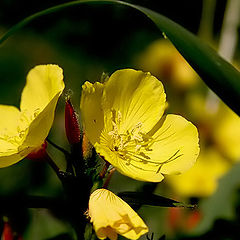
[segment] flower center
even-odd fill
[[[108,134],[111,138],[110,149],[115,152],[122,158],[128,162],[129,164],[132,159],[132,157],[134,157],[143,162],[147,162],[147,160],[151,158],[146,155],[149,151],[153,151],[150,147],[153,141],[152,137],[148,136],[142,129],[143,124],[140,122],[136,123],[132,128],[123,132],[120,131],[120,127],[122,123],[122,115],[120,111],[116,112],[115,110],[112,110],[112,131],[108,132]]]
[[[17,123],[16,125],[16,129],[14,129],[4,128],[0,133],[0,139],[5,141],[17,147],[19,146],[27,132],[29,128],[30,124],[36,117],[39,114],[40,110],[41,109],[37,109],[32,113],[34,114],[30,114],[27,110],[24,110],[22,111],[19,119],[16,119]]]

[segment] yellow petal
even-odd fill
[[[117,233],[129,239],[138,239],[142,235],[148,232],[148,228],[143,221],[137,214],[128,204],[111,192],[105,189],[98,189],[91,194],[89,202],[89,215],[93,224],[96,233],[98,238],[102,239],[109,238],[112,240],[117,240]]]
[[[151,160],[151,161],[156,162],[156,166],[155,173],[160,172],[163,174],[178,174],[183,172],[187,170],[192,167],[196,160],[199,154],[199,143],[198,132],[196,128],[193,124],[182,117],[178,115],[168,114],[162,124],[160,121],[161,127],[156,126],[156,133],[154,128],[152,131],[153,144],[149,147],[153,150],[147,153]]]
[[[16,153],[18,148],[19,147],[14,144],[6,140],[2,139],[0,139],[0,159],[2,155],[3,156],[11,155],[12,153]]]
[[[131,129],[140,122],[143,124],[142,129],[143,131],[148,132],[162,116],[165,109],[166,96],[164,92],[163,86],[161,82],[149,73],[145,73],[141,71],[137,71],[132,69],[123,69],[115,72],[111,75],[109,79],[106,83],[103,94],[103,109],[106,115],[105,126],[107,130],[110,124],[106,121],[110,119],[113,109],[116,113],[121,115],[120,132],[124,132]]]
[[[141,147],[140,151],[135,150],[137,145],[130,147],[127,146],[123,151],[115,151],[109,147],[111,140],[109,134],[102,133],[100,144],[95,144],[96,151],[115,167],[118,171],[127,176],[137,180],[155,182],[160,182],[163,178],[163,174],[178,174],[183,172],[193,166],[199,153],[198,134],[196,127],[191,123],[182,117],[177,115],[169,114],[155,125],[155,126],[148,134],[150,141],[142,144],[148,147]]]
[[[172,43],[168,40],[164,39],[160,39],[155,41],[149,45],[145,51],[138,57],[137,65],[145,71],[149,71],[160,79],[167,81],[172,84],[174,88],[187,89],[190,87],[195,86],[199,79],[196,73],[187,62],[176,49]]]
[[[107,161],[111,164],[122,174],[134,179],[141,181],[158,182],[162,181],[164,177],[163,176],[160,172],[156,172],[156,165],[154,164],[144,162],[139,160],[137,155],[133,155],[130,162],[122,158],[117,154],[110,150],[109,148],[99,144],[95,144],[95,148],[98,153]]]
[[[16,107],[12,106],[4,105],[0,105],[0,117],[1,115],[0,122],[0,156],[10,155],[15,153],[17,152],[17,148],[18,146],[16,145],[14,140],[19,137],[18,136],[18,128],[20,116],[20,112]],[[1,157],[0,160],[1,162]]]
[[[56,95],[60,96],[64,88],[63,75],[63,70],[59,66],[50,64],[48,65],[39,65],[30,70],[27,76],[27,81],[22,93],[20,108],[22,112],[26,110],[33,115],[42,111]]]
[[[32,150],[33,149],[22,149],[24,150],[20,153],[16,150],[17,151],[6,152],[8,153],[3,156],[0,155],[0,168],[2,168],[10,166],[18,162],[28,155]]]
[[[56,65],[39,65],[32,69],[29,73],[27,77],[27,82],[25,87],[22,93],[21,104],[21,111],[27,114],[26,118],[29,118],[29,122],[28,129],[25,139],[20,149],[21,150],[28,146],[37,148],[43,143],[49,132],[53,122],[55,110],[58,99],[62,92],[64,88],[63,76],[63,72],[61,68]]]
[[[229,169],[230,165],[217,151],[212,149],[209,149],[202,152],[201,153],[195,165],[191,169],[184,173],[180,175],[170,176],[166,177],[167,181],[177,194],[181,196],[188,197],[206,197],[214,193],[217,188],[219,178]]]
[[[224,105],[221,110],[219,118],[216,117],[215,122],[215,124],[213,130],[213,136],[215,141],[218,145],[219,147],[224,153],[227,157],[234,161],[240,161],[240,149],[239,145],[240,131],[240,119],[238,115],[234,113],[234,112]]]
[[[97,233],[98,238],[101,239],[106,239],[107,237],[111,240],[117,240],[118,236],[118,235],[114,229],[113,229],[109,226],[105,228],[100,228]]]
[[[91,143],[94,144],[99,141],[99,139],[101,132],[103,128],[103,118],[104,120],[103,113],[101,103],[101,99],[103,91],[104,85],[98,82],[92,84],[89,82],[85,82],[85,83],[82,87],[82,92],[80,106],[81,114],[85,131],[86,134]]]
[[[161,119],[163,113],[166,106],[165,99],[166,98],[162,84],[154,77],[149,73],[129,69],[125,69],[114,72],[111,76],[104,84],[96,83],[94,85],[89,83],[84,84],[81,105],[86,134],[98,153],[101,155],[119,171],[123,174],[135,179],[145,181],[160,182],[163,178],[163,174],[174,174],[183,172],[193,165],[199,153],[198,138],[198,134],[196,128],[189,122],[180,116],[170,115],[165,118]]]
[[[138,66],[145,71],[149,71],[160,79],[167,80],[169,80],[171,73],[172,75],[174,61],[173,57],[176,52],[178,52],[171,43],[170,41],[164,39],[160,39],[153,42],[138,56],[137,62],[137,66]]]
[[[20,116],[20,111],[16,107],[7,105],[0,105],[0,136],[2,136],[4,134],[16,134],[17,130],[18,123]]]
[[[1,115],[0,124],[0,168],[9,166],[17,162],[26,156],[24,153],[28,154],[29,152],[30,154],[30,149],[24,149],[24,151],[20,152],[19,151],[19,146],[22,142],[22,138],[20,136],[21,131],[20,133],[21,127],[20,129],[22,119],[21,118],[21,113],[16,107],[12,106],[4,105],[0,105],[0,117]]]
[[[48,104],[35,118],[30,124],[28,127],[28,131],[26,135],[23,143],[20,149],[27,147],[31,147],[36,148],[40,147],[47,137],[53,123],[55,110],[59,95],[56,95]]]
[[[48,134],[52,125],[57,101],[64,88],[62,69],[56,65],[40,65],[32,69],[27,76],[27,82],[22,94],[20,111],[14,107],[10,106],[0,106],[0,112],[3,117],[0,121],[0,167],[5,167],[14,164],[22,159],[37,148],[41,146]]]

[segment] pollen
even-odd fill
[[[15,130],[10,130],[7,128],[2,129],[2,130],[0,133],[0,140],[6,141],[14,146],[18,147],[19,145],[23,140],[24,136],[25,136],[27,131],[26,127],[24,127],[28,121],[27,116],[26,118],[25,114],[21,114],[23,115],[20,117],[18,125],[17,125]],[[10,148],[9,150],[11,150]]]
[[[99,155],[116,168],[121,173],[137,180],[153,182],[160,182],[164,178],[163,174],[172,174],[181,173],[187,170],[194,164],[199,153],[198,134],[196,127],[191,123],[179,115],[171,114],[163,115],[166,107],[166,95],[162,83],[156,78],[149,73],[138,71],[131,69],[122,69],[113,73],[107,81],[103,83],[93,84],[86,82],[83,86],[81,101],[81,113],[86,134]]]
[[[113,109],[111,110],[112,114],[112,129],[108,134],[110,137],[110,143],[109,145],[111,150],[127,161],[128,164],[130,164],[131,158],[131,156],[137,156],[138,160],[142,161],[143,162],[147,162],[148,156],[147,157],[147,152],[151,151],[150,145],[153,143],[153,139],[144,132],[142,130],[142,126],[143,126],[142,122],[139,122],[135,125],[131,129],[124,132],[121,131],[120,128],[122,124],[122,115],[120,111],[117,112]]]

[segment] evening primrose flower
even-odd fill
[[[110,191],[105,189],[98,189],[93,192],[90,197],[89,204],[88,214],[95,230],[96,234],[99,239],[104,239],[108,238],[111,240],[116,240],[118,233],[128,239],[138,239],[142,235],[148,232],[148,228],[143,221],[133,209],[125,202],[117,196]]]
[[[167,181],[173,189],[179,196],[188,197],[207,197],[213,194],[216,190],[218,186],[218,182],[221,177],[230,169],[230,165],[214,148],[210,148],[201,152],[198,160],[194,166],[188,171],[178,176],[170,176],[166,178]]]
[[[44,142],[49,132],[53,122],[55,109],[58,99],[64,89],[63,74],[62,69],[56,65],[39,65],[32,69],[27,76],[27,81],[22,93],[20,106],[20,110],[14,106],[4,105],[0,105],[0,167],[7,167],[19,161],[31,153],[39,149]]]
[[[138,66],[145,71],[149,71],[160,79],[166,81],[171,82],[173,87],[184,90],[188,89],[196,85],[199,80],[197,73],[196,73],[168,39],[160,39],[153,42],[137,57],[136,62],[137,66]]]
[[[230,109],[225,105],[221,104],[219,113],[216,118],[217,118],[216,124],[214,125],[213,132],[213,137],[215,142],[221,151],[227,157],[233,161],[233,162],[240,161],[240,150],[239,146],[240,130],[240,119],[238,115],[236,114]]]
[[[135,179],[145,181],[158,182],[163,179],[163,174],[178,174],[190,168],[194,163],[199,153],[198,138],[198,132],[194,125],[182,117],[177,115],[169,114],[163,117],[163,115],[166,105],[166,96],[161,82],[149,73],[128,69],[115,71],[105,83],[96,82],[94,84],[87,82],[82,86],[82,94],[80,107],[84,126],[87,137],[94,146],[98,154],[102,156],[118,170],[123,174]]]

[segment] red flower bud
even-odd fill
[[[0,239],[7,240],[14,240],[14,235],[9,223],[7,222],[5,222],[4,225],[3,229],[2,238]]]
[[[65,129],[67,138],[70,144],[75,144],[80,142],[81,135],[80,128],[78,120],[77,115],[71,103],[70,99],[67,99],[65,107]]]
[[[41,146],[41,147],[37,149],[29,154],[28,154],[27,158],[33,160],[40,160],[44,158],[45,158],[46,154],[47,142],[45,141]]]
[[[3,240],[23,240],[21,236],[15,232],[13,230],[7,219],[6,220],[4,216],[4,223],[3,230],[1,238]]]

